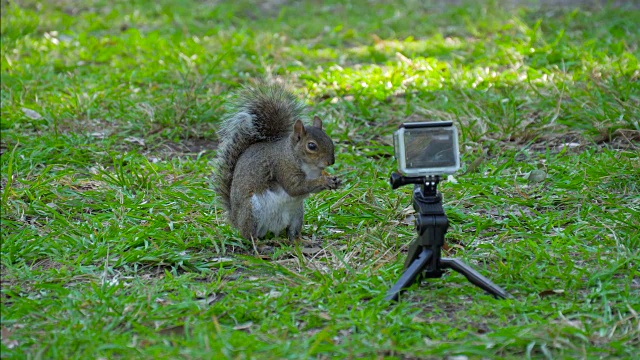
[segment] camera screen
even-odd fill
[[[457,166],[457,149],[455,145],[455,133],[449,128],[428,128],[405,129],[404,135],[405,157],[406,169],[423,169],[446,168],[453,168]]]

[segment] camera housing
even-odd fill
[[[394,148],[399,172],[403,175],[409,177],[448,175],[455,173],[460,167],[460,161],[457,129],[451,121],[442,121],[438,122],[413,122],[403,123],[394,134]]]

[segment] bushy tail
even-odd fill
[[[289,135],[295,122],[303,113],[304,107],[298,99],[280,85],[273,83],[260,83],[253,86],[247,86],[237,93],[236,97],[231,103],[218,131],[218,137],[221,141],[217,154],[217,170],[215,174],[216,191],[220,196],[222,205],[226,211],[230,212],[230,191],[234,172],[238,159],[245,150],[255,143],[276,141]]]

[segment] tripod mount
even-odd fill
[[[386,300],[397,301],[401,292],[421,278],[441,278],[444,269],[451,269],[463,275],[473,284],[498,298],[511,298],[511,295],[463,262],[457,259],[441,257],[441,249],[444,244],[444,237],[449,225],[448,219],[442,205],[442,196],[437,190],[437,186],[440,180],[439,176],[406,177],[396,173],[392,173],[390,182],[393,189],[410,184],[414,184],[413,197],[413,206],[416,212],[415,226],[418,237],[410,244],[407,258],[404,265],[404,272],[396,283],[387,293]]]

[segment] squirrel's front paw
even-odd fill
[[[338,178],[334,176],[328,176],[326,177],[325,177],[327,189],[334,190],[338,188],[341,184],[341,180]]]

